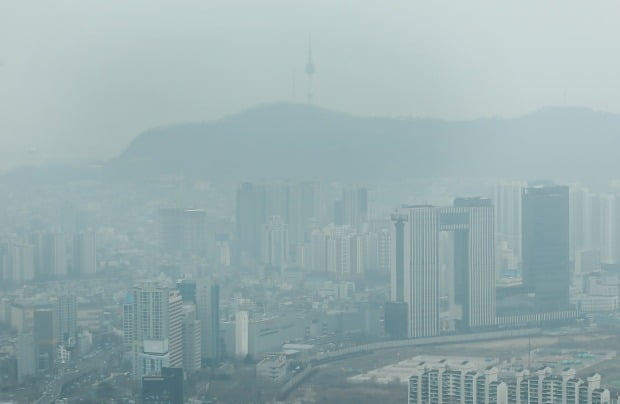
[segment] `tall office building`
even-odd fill
[[[168,331],[169,347],[169,366],[173,368],[179,368],[183,367],[183,325],[184,315],[182,298],[180,292],[176,291],[171,291],[168,300],[168,317],[169,327]]]
[[[249,313],[246,311],[237,311],[235,315],[235,354],[237,357],[244,358],[249,354]]]
[[[588,209],[589,196],[587,190],[575,187],[571,187],[569,191],[569,216],[570,232],[569,236],[570,248],[570,257],[574,259],[576,252],[586,248],[586,230],[587,226],[586,219],[586,213]]]
[[[207,251],[206,220],[206,214],[205,210],[193,209],[166,208],[160,210],[161,230],[161,245],[164,252],[172,254],[182,254],[192,256],[205,256]]]
[[[67,276],[67,270],[68,268],[66,255],[67,251],[65,234],[60,232],[55,232],[53,233],[49,233],[45,235],[43,245],[45,261],[45,272],[55,278]]]
[[[201,326],[196,314],[196,308],[194,304],[185,304],[183,307],[184,316],[183,321],[183,368],[187,374],[192,374],[199,370],[201,366],[201,360],[202,356],[201,349]]]
[[[608,264],[620,264],[620,248],[616,247],[620,244],[620,196],[615,194],[603,195],[600,200],[601,232],[601,262]]]
[[[385,273],[389,273],[392,266],[392,235],[389,230],[384,229],[379,232],[378,238],[377,255],[379,268],[379,272]]]
[[[349,265],[350,263],[349,273],[354,274],[363,274],[366,268],[366,247],[364,242],[365,240],[363,236],[358,234],[354,234],[349,237]]]
[[[314,223],[324,223],[324,218],[321,183],[308,181],[295,184],[286,184],[281,186],[284,188],[285,206],[283,210],[287,215],[282,217],[288,226],[289,238],[291,245],[296,245],[308,241],[308,237]],[[273,214],[278,214],[274,211]]]
[[[35,343],[34,337],[32,333],[21,333],[17,336],[16,347],[17,369],[18,382],[21,383],[28,377],[33,377],[36,373]]]
[[[56,312],[56,318],[58,321],[56,340],[60,343],[68,345],[72,345],[76,343],[77,331],[77,300],[75,295],[65,294],[57,297],[54,305],[54,309]]]
[[[201,350],[203,357],[212,361],[217,361],[221,355],[219,306],[220,302],[220,292],[219,285],[211,282],[202,281],[198,283],[196,313],[201,325]]]
[[[493,208],[489,199],[483,198],[457,198],[452,207],[411,206],[392,216],[394,224],[393,235],[393,264],[391,274],[391,298],[394,303],[405,302],[407,306],[408,337],[413,338],[439,335],[440,329],[440,232],[449,232],[453,239],[453,258],[452,279],[450,283],[454,288],[452,305],[454,307],[456,327],[462,331],[495,325],[495,278]]]
[[[123,327],[123,345],[127,348],[132,348],[135,341],[135,325],[134,298],[134,293],[128,292],[125,297],[123,304],[123,311],[122,315]]]
[[[342,194],[342,198],[335,202],[334,223],[338,225],[348,225],[359,231],[364,223],[368,222],[369,218],[369,211],[368,188],[353,186],[344,188]]]
[[[220,289],[218,284],[213,284],[210,286],[209,305],[208,309],[209,315],[208,319],[209,323],[208,336],[207,357],[213,360],[218,360],[221,356],[220,327],[220,317],[219,313],[220,307]]]
[[[36,233],[31,236],[31,241],[34,248],[34,258],[35,274],[38,279],[51,279],[66,276],[68,271],[67,255],[67,250],[65,234],[61,232],[48,232],[46,233]]]
[[[587,249],[593,250],[594,249],[600,250],[601,246],[602,219],[601,216],[601,197],[599,194],[590,193],[587,199],[587,209],[585,212],[585,217],[584,222],[586,227],[585,230],[585,237],[584,241],[586,250]]]
[[[523,285],[526,291],[536,294],[537,308],[542,311],[560,310],[568,305],[570,280],[569,265],[569,189],[565,186],[540,186],[525,187],[522,197],[523,215],[522,235],[523,261]]]
[[[179,279],[176,284],[177,290],[181,293],[182,299],[184,303],[191,303],[196,304],[197,290],[197,284],[195,280],[191,279]]]
[[[73,269],[75,274],[91,275],[95,273],[97,269],[96,246],[96,237],[94,232],[90,231],[86,231],[75,235],[74,244],[74,254]]]
[[[505,242],[512,251],[517,259],[520,259],[521,249],[521,216],[522,212],[521,199],[522,190],[524,186],[523,182],[514,181],[512,182],[503,182],[495,186],[493,200],[495,207],[495,235],[499,242]]]
[[[238,262],[243,263],[256,261],[260,256],[260,245],[261,230],[264,218],[264,201],[261,194],[260,189],[251,183],[243,183],[236,192],[236,252],[235,256]]]
[[[58,341],[57,339],[58,333],[58,321],[56,317],[56,311],[50,308],[35,309],[33,315],[33,332],[36,352],[37,368],[40,370],[47,370],[53,368],[56,361],[56,353]]]
[[[291,242],[295,244],[308,241],[311,232],[314,227],[318,225],[322,225],[326,223],[323,190],[320,182],[307,181],[303,182],[298,185],[299,190],[297,198],[297,204],[301,206],[300,218],[303,234],[291,238]]]
[[[289,248],[288,227],[279,216],[271,216],[263,226],[262,239],[262,262],[267,265],[284,269],[289,260]]]
[[[171,292],[168,288],[159,286],[154,283],[144,283],[134,286],[132,293],[132,303],[133,315],[128,322],[133,321],[133,361],[134,377],[139,379],[143,376],[156,374],[161,371],[161,367],[183,367],[183,312],[181,295],[176,291]],[[125,303],[128,307],[130,302],[126,299]]]
[[[403,257],[397,252],[395,257],[396,265],[395,271],[392,277],[395,289],[393,293],[398,302],[401,296],[408,306],[408,338],[435,336],[440,332],[439,309],[439,248],[438,244],[439,212],[435,207],[427,206],[414,206],[407,209],[407,221],[402,223],[405,227],[402,236],[399,237],[399,227],[395,228],[395,238],[397,248],[404,244]],[[401,221],[397,220],[394,226],[399,226]]]
[[[462,313],[460,321],[460,328],[465,329],[489,326],[495,324],[496,312],[494,242],[493,207],[490,200],[485,198],[456,198],[452,208],[442,208],[442,230],[451,232],[454,236],[454,301]]]

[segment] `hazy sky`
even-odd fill
[[[548,105],[580,105],[620,113],[619,1],[504,1],[322,0],[306,1],[284,0],[130,0],[61,0],[37,2],[29,0],[0,0],[0,168],[26,163],[46,161],[88,161],[108,158],[120,152],[135,135],[147,128],[169,123],[217,118],[263,102],[292,100],[295,75],[297,100],[304,100],[306,89],[304,70],[309,32],[312,36],[316,68],[314,101],[319,105],[359,114],[429,116],[457,119],[499,115],[514,116]]]

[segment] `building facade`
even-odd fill
[[[391,301],[396,302],[406,302],[408,307],[408,338],[436,336],[440,334],[440,233],[449,232],[452,238],[451,248],[452,262],[451,281],[452,289],[450,301],[457,330],[465,331],[494,325],[496,313],[493,206],[488,198],[457,198],[452,207],[410,206],[393,215],[393,259],[391,275]]]
[[[569,189],[565,186],[540,185],[524,188],[522,196],[522,230],[523,266],[522,271],[523,285],[526,291],[535,294],[538,309],[542,311],[560,310],[566,308],[569,303],[570,276],[569,267]]]

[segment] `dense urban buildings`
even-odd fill
[[[381,201],[381,194],[360,185],[300,183],[252,183],[236,188],[235,199],[250,196],[239,217],[232,209],[226,215],[210,209],[160,208],[175,204],[161,200],[149,207],[148,219],[140,230],[103,228],[91,220],[88,225],[26,233],[22,239],[10,239],[0,248],[2,276],[18,287],[0,298],[0,320],[12,330],[6,362],[0,354],[0,369],[9,368],[15,387],[53,374],[81,374],[97,364],[103,380],[113,368],[116,394],[136,398],[145,391],[150,400],[170,395],[162,369],[169,368],[181,370],[190,397],[210,397],[194,382],[215,375],[212,384],[245,380],[242,372],[249,370],[263,386],[259,390],[282,388],[313,369],[311,365],[328,357],[347,358],[349,350],[379,350],[375,344],[403,347],[455,337],[483,338],[496,332],[520,332],[535,339],[543,333],[565,333],[592,326],[620,309],[620,277],[614,272],[613,259],[604,257],[604,244],[613,245],[611,227],[601,226],[599,249],[592,234],[580,239],[573,234],[578,228],[593,229],[613,213],[613,206],[596,205],[596,201],[612,200],[578,188],[562,194],[564,220],[579,225],[541,234],[529,232],[526,221],[536,214],[551,221],[559,199],[534,198],[528,193],[557,188],[529,186],[510,181],[493,191],[503,197],[501,213],[492,197],[454,198],[447,193],[431,199],[437,204],[403,205]],[[544,292],[527,290],[528,245],[555,245],[562,241],[571,266],[567,272],[566,305],[551,305],[542,300]],[[515,372],[493,372],[484,365],[462,380],[476,387],[469,394],[491,402],[515,395]],[[591,380],[569,381],[567,385],[579,385],[581,397],[607,398],[605,371],[601,381]],[[64,242],[66,272],[44,269],[55,255],[42,248],[55,238],[57,250],[62,245],[60,233]],[[420,395],[434,376],[428,363],[422,372],[410,370],[404,381],[420,376]],[[256,223],[255,256],[239,245],[251,223]],[[520,363],[530,388],[540,366]],[[455,371],[461,364],[451,364],[452,391],[444,396],[456,397]],[[528,341],[521,340],[514,349],[523,357]],[[544,376],[553,384],[559,374],[555,368]],[[394,391],[404,400],[408,393],[403,385]],[[181,206],[202,206],[190,197]],[[559,290],[548,285],[545,293]]]
[[[454,364],[444,359],[441,363],[428,365],[422,362],[408,381],[408,404],[439,404],[462,403],[507,404],[549,403],[576,404],[612,404],[610,391],[601,387],[601,377],[598,373],[584,379],[577,378],[575,370],[569,368],[565,369],[559,374],[552,374],[551,368],[541,368],[532,372],[522,369],[516,371],[512,374],[500,374],[498,367],[490,366],[484,369],[478,369],[468,362]]]

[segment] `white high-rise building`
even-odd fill
[[[183,367],[183,323],[184,317],[182,297],[179,291],[170,291],[168,302],[168,321],[169,325],[168,332],[169,345],[170,367],[180,368]]]
[[[585,379],[577,378],[574,369],[565,369],[559,374],[553,374],[550,368],[543,368],[531,373],[527,370],[520,370],[512,374],[504,374],[500,377],[498,368],[493,366],[483,370],[472,368],[467,362],[452,364],[444,361],[440,366],[431,366],[421,363],[418,369],[414,369],[408,384],[408,404],[441,404],[464,403],[501,404],[524,404],[537,403],[570,404],[612,404],[610,391],[601,387],[599,374],[595,374]]]
[[[172,292],[166,287],[160,286],[155,283],[149,282],[134,286],[132,293],[133,304],[126,298],[125,305],[133,308],[133,317],[129,317],[129,322],[133,321],[133,336],[134,376],[139,379],[143,376],[158,373],[162,367],[183,367],[183,317],[182,298],[179,292]]]
[[[483,198],[457,198],[452,207],[415,206],[407,207],[399,214],[394,214],[393,255],[391,285],[392,300],[396,302],[406,302],[408,306],[408,334],[410,338],[434,336],[440,333],[440,232],[449,232],[452,239],[452,272],[453,280],[445,283],[453,287],[451,304],[454,308],[456,328],[463,330],[488,326],[495,324],[495,272],[494,249],[493,210],[490,200]]]
[[[134,301],[134,297],[133,293],[128,292],[123,303],[123,312],[122,316],[123,326],[123,345],[127,348],[132,348],[135,341],[135,337],[134,333],[135,329],[135,322]]]
[[[440,330],[439,316],[440,312],[439,269],[439,242],[438,238],[439,220],[439,210],[430,206],[416,206],[406,209],[407,218],[404,234],[403,268],[394,268],[392,277],[395,290],[397,295],[401,296],[408,305],[408,334],[410,338],[434,336],[438,335]],[[397,256],[395,261],[402,262]]]
[[[238,311],[235,315],[235,354],[237,357],[244,358],[248,355],[249,351],[249,315],[248,311]]]

